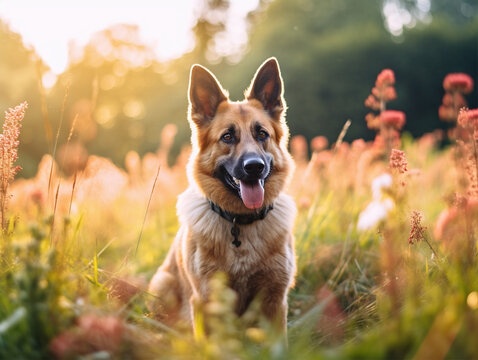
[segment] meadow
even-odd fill
[[[121,168],[106,158],[85,155],[71,140],[76,128],[73,123],[65,146],[43,157],[35,178],[15,180],[17,158],[18,134],[26,103],[7,111],[1,139],[1,195],[2,235],[0,246],[0,359],[87,359],[409,359],[470,359],[478,357],[478,290],[476,242],[478,231],[478,110],[459,110],[466,105],[463,95],[472,92],[473,81],[464,74],[453,74],[444,83],[444,97],[439,116],[450,124],[448,133],[438,130],[416,139],[401,131],[406,120],[403,112],[387,110],[387,103],[396,97],[392,70],[381,72],[365,105],[372,110],[365,121],[377,134],[374,141],[346,141],[348,122],[334,144],[319,136],[308,143],[303,136],[292,136],[289,147],[297,165],[289,186],[298,208],[295,230],[298,271],[296,284],[289,294],[288,348],[259,317],[256,326],[247,328],[233,312],[234,295],[220,273],[211,285],[214,292],[204,314],[212,325],[208,336],[170,328],[153,317],[147,310],[147,283],[166,254],[178,228],[175,210],[176,197],[187,187],[186,166],[191,147],[185,146],[174,162],[168,160],[177,130],[176,125],[165,125],[157,151],[142,157],[130,150]],[[244,316],[257,318],[254,304]]]

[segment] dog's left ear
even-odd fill
[[[192,121],[198,126],[202,126],[207,124],[214,118],[218,106],[222,102],[227,100],[227,93],[222,88],[220,84],[213,74],[208,70],[200,65],[195,65],[191,68],[189,88],[189,110]]]
[[[246,100],[256,99],[260,101],[267,112],[275,119],[279,119],[281,114],[285,107],[285,101],[283,97],[283,81],[280,72],[279,66],[276,58],[272,57],[264,62],[257,71],[253,79],[249,88],[246,92]]]

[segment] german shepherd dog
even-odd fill
[[[287,294],[294,281],[296,267],[292,229],[296,211],[294,203],[283,191],[293,167],[293,161],[287,150],[289,133],[284,118],[286,106],[283,96],[283,84],[277,60],[271,57],[258,68],[243,101],[232,102],[213,74],[198,64],[191,68],[189,88],[189,110],[188,117],[192,132],[193,151],[188,166],[189,188],[178,197],[177,212],[181,226],[166,258],[150,282],[149,291],[155,297],[149,307],[155,316],[171,326],[181,319],[194,328],[196,314],[209,299],[209,281],[216,272],[227,273],[229,287],[237,293],[236,313],[240,316],[245,312],[253,299],[259,295],[260,312],[277,330],[285,333],[287,313]]]

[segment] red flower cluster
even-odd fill
[[[458,121],[457,133],[459,137],[458,145],[463,156],[462,161],[464,168],[468,178],[468,193],[470,196],[478,198],[478,109],[467,110],[465,109],[461,109],[458,117]]]
[[[73,356],[84,355],[94,352],[101,351],[108,351],[111,355],[118,352],[122,343],[125,333],[125,324],[121,319],[112,316],[100,317],[92,314],[83,315],[78,319],[76,327],[65,332],[54,338],[49,345],[50,351],[58,358],[72,358]]]
[[[389,163],[390,168],[393,169],[398,170],[398,172],[402,174],[406,172],[408,170],[407,168],[408,164],[404,152],[396,149],[392,149],[391,151]]]
[[[324,136],[315,136],[311,141],[310,145],[313,152],[318,152],[324,150],[328,147],[328,141],[326,137]]]
[[[449,92],[459,92],[464,94],[468,94],[472,92],[474,84],[473,79],[468,75],[464,73],[450,73],[444,78],[443,85],[444,89]]]
[[[365,101],[365,106],[370,108],[376,111],[381,111],[385,110],[385,103],[389,101],[395,100],[397,96],[394,86],[395,82],[395,77],[394,72],[390,69],[384,69],[377,77],[375,84],[375,87],[373,87],[371,93]],[[369,126],[370,121],[367,119],[367,123]]]
[[[383,69],[377,77],[375,84],[375,86],[372,90],[372,94],[378,99],[386,102],[391,101],[396,99],[396,94],[394,86],[395,82],[395,77],[394,72],[390,69]]]
[[[403,127],[405,123],[405,114],[400,111],[385,110],[387,101],[395,100],[397,96],[394,86],[395,82],[395,77],[394,72],[390,69],[384,69],[378,75],[371,93],[364,102],[366,106],[379,113],[378,115],[374,112],[368,113],[365,118],[368,128],[378,131],[374,145],[375,148],[389,151],[394,147],[399,146],[400,142],[400,131]]]
[[[469,75],[462,73],[451,73],[444,78],[443,85],[446,92],[443,98],[441,106],[439,108],[439,116],[443,121],[452,122],[456,121],[460,109],[467,106],[467,102],[463,95],[464,94],[469,94],[473,89],[473,80]]]
[[[390,127],[396,130],[401,130],[406,122],[405,118],[405,114],[401,111],[391,110],[385,110],[387,111],[383,111],[380,115],[380,122],[385,125],[385,126]]]
[[[421,222],[422,220],[422,214],[418,211],[415,210],[412,212],[410,224],[411,229],[410,234],[408,240],[409,244],[412,245],[420,241],[425,239],[425,235],[426,227],[422,226]]]
[[[462,109],[458,117],[458,123],[462,128],[473,131],[475,140],[476,139],[478,139],[478,109],[467,110],[463,109]]]

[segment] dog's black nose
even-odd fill
[[[262,173],[265,167],[265,163],[264,162],[261,158],[257,157],[252,157],[254,158],[249,158],[245,159],[243,163],[244,170],[248,176],[260,176]]]

